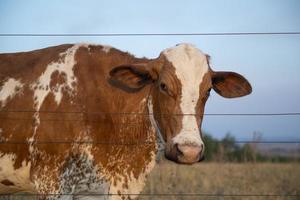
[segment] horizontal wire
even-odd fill
[[[145,141],[137,142],[118,142],[98,141],[34,141],[34,144],[93,144],[112,145],[137,145],[156,144],[164,144],[160,142],[149,142]],[[256,144],[300,144],[300,141],[256,141],[246,140],[243,140],[239,141],[235,141],[232,143],[241,144],[251,143]],[[0,144],[28,144],[31,142],[25,141],[0,141]],[[205,143],[225,143],[223,144],[229,143],[226,141],[212,141],[214,142],[205,141]]]
[[[62,122],[60,123],[67,122],[82,122],[95,123],[99,123],[106,124],[108,123],[104,120],[100,120],[82,119],[45,119],[41,118],[43,119],[39,119],[39,121],[50,122]],[[146,125],[142,123],[144,122],[130,122],[126,123],[122,122],[118,123],[119,122],[113,122],[114,125],[120,125],[120,124],[124,126],[134,126],[138,125],[140,126],[144,126]],[[5,117],[1,117],[0,115],[0,119],[21,121],[31,121],[36,120],[33,118],[21,118]]]
[[[234,196],[241,197],[245,197],[249,196],[258,197],[262,196],[263,197],[296,197],[300,196],[300,194],[223,194],[203,193],[140,193],[142,194],[134,193],[122,193],[118,194],[114,193],[110,194],[96,193],[88,193],[68,194],[64,194],[66,193],[60,194],[31,194],[27,193],[29,194],[12,194],[14,195],[8,194],[0,194],[0,196],[65,196],[69,195],[76,196],[118,196],[122,195],[127,196],[131,195],[142,196],[202,196],[221,197],[229,197]]]
[[[153,115],[153,113],[141,113],[121,112],[93,112],[87,111],[89,112],[79,111],[58,111],[38,110],[40,111],[32,110],[1,110],[0,113],[41,113],[62,114],[84,114],[103,115],[107,115],[105,114],[114,115]],[[280,113],[203,113],[199,114],[191,113],[183,113],[185,114],[179,113],[158,113],[158,115],[165,115],[184,116],[188,115],[193,116],[203,116],[201,115],[208,116],[285,116],[296,115],[300,115],[300,112],[284,112]]]
[[[140,36],[233,36],[254,35],[300,35],[300,32],[296,31],[297,32],[218,32],[212,33],[214,32],[200,33],[196,32],[192,33],[0,33],[0,37],[77,37],[81,36],[94,37],[130,37],[135,36],[133,37]]]
[[[257,141],[245,140],[241,140],[239,141],[235,141],[232,143],[255,143],[260,144],[258,143],[266,144],[270,144],[283,143],[296,144],[300,144],[300,141],[275,141],[277,140],[272,141],[268,140],[270,141]],[[227,143],[227,141],[217,141],[217,143]],[[206,141],[205,143],[210,143]]]
[[[105,123],[105,121],[101,120],[82,119],[49,119],[41,118],[43,119],[39,119],[39,121],[50,122],[81,122],[98,123]],[[1,117],[0,115],[0,119],[5,120],[26,121],[30,121],[35,120],[32,118],[24,118],[6,117]],[[121,123],[115,123],[114,121],[114,124],[122,124],[126,125],[131,126],[142,123],[143,122]],[[220,116],[228,116],[226,115],[217,115]],[[255,116],[253,115],[248,115],[251,116]],[[238,115],[233,115],[236,116]],[[244,116],[246,115],[241,115]],[[269,114],[268,116],[270,116]]]
[[[155,142],[119,142],[108,142],[90,141],[33,141],[34,144],[93,144],[110,145],[125,145],[123,146],[138,145],[155,144],[157,143]],[[0,145],[3,144],[30,144],[30,142],[24,141],[0,141]]]

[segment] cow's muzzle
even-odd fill
[[[169,159],[178,163],[187,164],[192,164],[204,160],[203,151],[204,151],[204,147],[203,145],[179,144],[173,144],[171,148],[167,149],[166,153],[166,157]]]

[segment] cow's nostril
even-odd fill
[[[179,149],[178,144],[175,144],[175,148],[176,148],[177,155],[183,155],[183,152]]]

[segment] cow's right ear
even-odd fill
[[[141,63],[143,64],[131,64],[118,66],[112,69],[109,74],[110,76],[108,82],[112,85],[128,92],[136,92],[140,90],[146,85],[154,82],[158,79],[158,75],[155,70],[154,70],[147,64]]]

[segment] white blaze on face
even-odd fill
[[[208,71],[209,68],[207,62],[205,54],[198,49],[192,45],[188,44],[180,44],[173,48],[167,49],[163,53],[171,64],[175,67],[175,72],[177,77],[181,83],[182,87],[181,93],[182,93],[180,105],[181,110],[183,114],[196,114],[196,106],[199,99],[199,93],[200,85],[202,81],[204,76]],[[204,145],[200,135],[198,127],[198,123],[195,115],[183,115],[182,124],[182,128],[177,136],[176,135],[173,139],[174,144],[181,144]]]
[[[3,85],[0,89],[0,107],[4,107],[9,99],[13,98],[17,93],[18,92],[22,91],[21,90],[17,91],[17,89],[21,89],[23,86],[23,85],[20,81],[13,78],[9,78]]]

